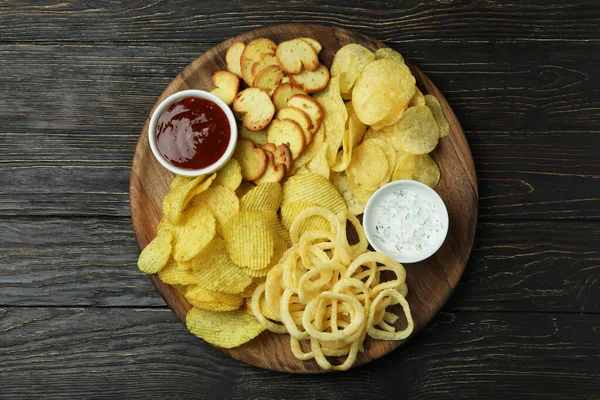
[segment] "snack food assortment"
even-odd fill
[[[434,187],[440,179],[440,170],[428,154],[450,130],[436,97],[421,94],[401,55],[392,49],[370,50],[356,43],[342,47],[335,56],[330,70],[318,60],[323,46],[312,38],[299,38],[278,43],[266,38],[232,44],[226,54],[227,70],[213,74],[214,94],[231,106],[239,122],[239,140],[232,159],[216,173],[192,178],[176,176],[162,204],[163,217],[154,240],[141,252],[137,267],[175,287],[193,307],[187,315],[187,327],[192,333],[215,345],[227,348],[240,346],[267,330],[290,335],[291,352],[301,360],[314,359],[323,370],[351,368],[367,337],[386,340],[400,340],[409,336],[413,328],[403,266],[388,256],[367,250],[368,244],[358,219],[371,195],[390,180],[413,179]],[[347,225],[358,234],[358,244],[348,244]],[[403,311],[399,316],[387,308],[398,303]],[[394,325],[401,316],[405,327],[397,332]],[[326,357],[346,357],[338,365]]]

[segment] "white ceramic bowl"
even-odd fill
[[[231,158],[236,147],[238,134],[236,121],[230,108],[220,99],[216,96],[208,92],[201,90],[184,90],[171,95],[161,102],[154,112],[151,118],[148,130],[150,146],[155,157],[165,168],[178,175],[191,176],[196,176],[209,174],[218,170]],[[175,166],[165,159],[159,150],[157,145],[156,128],[159,118],[165,109],[167,109],[172,103],[186,97],[194,97],[209,100],[218,105],[226,114],[230,127],[230,140],[224,154],[214,163],[202,169],[186,169]]]
[[[448,229],[448,214],[446,206],[440,196],[432,189],[426,185],[416,181],[408,180],[397,180],[389,183],[381,187],[373,194],[366,205],[363,217],[363,223],[366,237],[375,250],[387,254],[402,263],[413,263],[421,261],[430,257],[441,247],[447,235]],[[424,199],[435,207],[435,212],[441,223],[441,231],[419,252],[412,254],[402,254],[395,251],[388,251],[379,239],[375,235],[375,226],[376,222],[374,219],[375,209],[384,200],[390,196],[392,192],[400,189],[415,194]]]

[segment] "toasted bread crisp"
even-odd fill
[[[304,70],[313,71],[317,69],[319,65],[319,61],[317,53],[309,43],[300,39],[294,39],[280,43],[276,51],[276,55],[278,63],[282,70],[287,74],[299,74]]]
[[[307,37],[300,38],[300,39],[310,44],[318,55],[322,49],[322,45],[315,39]]]
[[[275,164],[283,164],[286,166],[286,170],[288,174],[292,167],[293,161],[293,157],[290,149],[287,144],[280,144],[273,153],[275,157]]]
[[[275,108],[268,94],[263,90],[256,88],[248,88],[239,93],[235,98],[233,102],[233,110],[242,118],[242,122],[245,127],[252,131],[259,131],[267,127],[273,117],[275,112]]]
[[[310,144],[312,140],[312,132],[311,134],[312,123],[310,117],[302,110],[298,108],[294,107],[289,107],[287,106],[282,108],[277,112],[276,117],[278,119],[289,119],[294,121],[298,123],[304,132],[306,144]]]
[[[287,173],[287,167],[283,164],[277,164],[274,154],[270,151],[266,151],[268,162],[267,168],[264,174],[258,179],[253,182],[259,184],[269,182],[281,182],[286,177]]]
[[[307,94],[301,88],[295,87],[289,82],[284,82],[284,79],[290,79],[286,76],[282,81],[282,83],[278,85],[272,95],[272,99],[276,109],[278,111],[282,108],[287,106],[287,102],[293,95],[298,94]]]
[[[215,95],[228,105],[232,104],[234,99],[238,92],[240,83],[239,79],[234,73],[226,71],[218,71],[213,75],[212,80],[216,88],[210,92]]]
[[[270,95],[280,83],[284,76],[282,71],[279,66],[275,65],[270,65],[259,72],[254,79],[253,86],[262,89]]]
[[[293,96],[288,100],[287,105],[289,106],[298,108],[303,111],[308,115],[311,120],[311,133],[314,135],[317,131],[321,125],[322,120],[324,115],[322,107],[317,100],[308,95],[304,94],[298,94]]]
[[[294,86],[302,88],[307,93],[315,93],[324,90],[329,82],[330,74],[328,68],[321,64],[316,70],[312,71],[306,70],[296,75],[289,75],[290,83]]]
[[[266,152],[261,148],[255,145],[253,141],[249,139],[243,139],[239,140],[233,156],[239,163],[242,169],[242,178],[248,181],[253,181],[261,177],[266,171],[268,164],[268,160]]]
[[[237,42],[228,48],[226,55],[226,59],[227,69],[234,74],[240,78],[242,77],[241,72],[241,56],[243,51],[245,47],[245,42]]]
[[[288,119],[282,120],[275,119],[269,126],[267,133],[267,143],[272,143],[276,145],[286,144],[289,146],[293,159],[296,159],[302,152],[306,146],[304,134],[301,127],[294,121]]]

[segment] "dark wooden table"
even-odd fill
[[[288,398],[365,399],[528,398],[589,399],[600,397],[600,119],[600,14],[597,1],[538,0],[482,1],[455,0],[347,1],[244,2],[224,0],[148,1],[0,1],[0,316],[0,398]],[[480,218],[474,250],[462,281],[442,313],[407,345],[371,364],[343,373],[307,376],[276,373],[251,367],[229,358],[189,334],[135,266],[137,255],[129,216],[128,179],[134,147],[149,110],[171,79],[202,52],[231,36],[260,26],[290,22],[320,23],[355,30],[386,42],[424,70],[444,93],[464,126],[476,162],[480,192]]]

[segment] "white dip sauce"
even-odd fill
[[[373,210],[374,235],[382,247],[392,254],[408,256],[417,255],[434,244],[439,235],[443,233],[445,228],[439,218],[435,205],[418,194],[401,189],[390,192]]]

